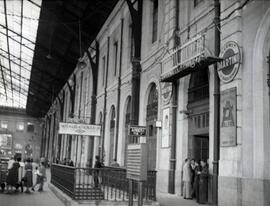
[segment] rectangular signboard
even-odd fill
[[[220,147],[236,146],[237,142],[237,122],[236,109],[237,105],[236,100],[236,87],[235,87],[221,92],[220,105],[220,118],[221,116],[220,123]]]
[[[80,124],[74,123],[68,123],[60,122],[59,125],[59,134],[63,134],[78,135],[96,136],[101,136],[101,126],[99,125]]]
[[[127,178],[139,181],[143,181],[147,180],[147,145],[144,143],[140,144],[130,144],[128,145],[127,156]]]
[[[163,123],[162,132],[161,147],[169,147],[169,121],[170,123],[169,117],[170,115],[169,114],[170,110],[171,109],[167,108],[163,110],[163,121],[162,119]]]
[[[12,135],[10,134],[0,134],[0,149],[11,149],[12,147]]]
[[[134,126],[130,125],[129,127],[129,131],[128,135],[133,136],[146,136],[146,127],[142,126]]]

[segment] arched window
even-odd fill
[[[191,103],[195,101],[198,101],[202,99],[209,98],[209,88],[208,77],[208,73],[207,69],[203,68],[198,71],[191,74],[191,76],[188,93],[188,102]]]
[[[127,104],[125,116],[125,126],[124,130],[125,140],[125,155],[124,164],[126,167],[127,159],[127,146],[130,142],[130,140],[128,134],[128,129],[130,122],[131,105],[131,98],[129,95],[127,99]]]
[[[148,98],[147,105],[146,123],[147,129],[147,135],[148,155],[148,170],[154,170],[156,167],[156,152],[157,138],[156,127],[154,126],[158,116],[158,92],[157,88],[155,84],[152,84]]]
[[[115,157],[114,158],[115,153],[114,151],[118,148],[115,148],[115,109],[114,104],[111,108],[111,112],[109,113],[111,113],[110,122],[110,141],[109,158],[109,165]]]
[[[158,109],[158,92],[155,84],[154,83],[151,87],[148,99],[147,108],[147,119],[151,118],[155,118],[157,117]]]

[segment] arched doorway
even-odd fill
[[[115,147],[114,149],[115,145],[115,109],[114,104],[111,108],[111,110],[110,115],[111,113],[110,122],[110,140],[109,157],[109,165],[115,157],[114,158],[115,153],[114,155]]]
[[[157,85],[153,83],[151,86],[150,91],[148,98],[147,105],[146,119],[147,135],[148,155],[148,170],[155,170],[156,166],[156,153],[157,135],[157,131],[155,125],[158,115],[158,91],[156,86]]]
[[[127,160],[127,146],[130,142],[129,141],[128,133],[128,129],[130,122],[131,105],[131,97],[129,96],[128,95],[126,106],[127,104],[125,114],[124,126],[125,124],[124,130],[125,146],[125,152],[124,165],[126,168]]]
[[[206,160],[209,158],[209,88],[208,71],[208,67],[204,68],[200,68],[200,70],[191,74],[189,85],[188,94],[188,103],[187,108],[190,113],[189,117],[188,132],[189,136],[188,147],[188,156],[197,160],[201,159]]]

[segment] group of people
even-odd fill
[[[21,162],[21,158],[19,157],[13,157],[15,158],[11,158],[8,162],[8,171],[5,185],[1,185],[2,189],[6,186],[6,193],[17,192],[19,188],[21,188],[21,192],[30,193],[30,189],[35,192],[35,188],[38,184],[39,186],[38,191],[43,191],[44,180],[45,182],[46,180],[46,175],[45,162],[44,158],[41,158],[40,164],[38,166],[34,166],[35,164],[32,159],[28,158],[27,158],[25,163]],[[36,179],[35,184],[33,184],[33,176],[37,178]],[[26,188],[25,192],[24,188]],[[34,169],[32,168],[35,167]]]
[[[61,162],[59,159],[55,159],[55,161],[53,161],[57,164],[60,164],[74,167],[74,164],[72,160],[67,158],[64,158]]]
[[[189,199],[196,198],[197,202],[201,204],[203,204],[207,203],[208,197],[208,167],[207,162],[203,160],[197,161],[196,162],[193,158],[191,160],[187,158],[183,166],[183,179],[182,177],[183,185],[183,195],[184,199]]]

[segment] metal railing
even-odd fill
[[[128,180],[126,177],[126,169],[122,168],[106,167],[98,169],[96,168],[78,168],[57,164],[52,164],[51,169],[51,183],[61,190],[73,199],[78,200],[99,200],[122,201],[129,201],[128,184]],[[148,171],[148,180],[143,183],[143,196],[145,201],[156,201],[156,171]],[[137,201],[138,195],[138,183],[134,181],[133,187],[133,199]]]

